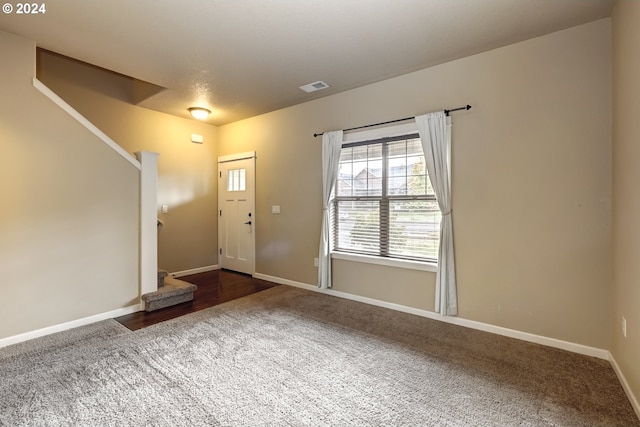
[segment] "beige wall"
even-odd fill
[[[470,103],[473,110],[453,116],[453,203],[460,317],[600,348],[610,347],[611,212],[611,96],[610,19],[600,21],[445,64],[221,127],[220,132],[220,156],[250,150],[257,150],[257,273],[310,284],[317,284],[317,270],[312,263],[318,252],[321,205],[321,142],[312,133],[394,119]],[[335,289],[432,310],[434,273],[402,272],[365,264],[337,261],[334,270]],[[270,205],[282,205],[280,215],[271,214]]]
[[[0,339],[128,306],[138,303],[138,169],[105,145],[33,87],[31,80],[35,72],[35,46],[33,42],[0,32],[0,146],[3,162],[0,174],[3,207],[0,211],[0,269],[2,276],[0,283]]]
[[[425,310],[433,311],[435,300],[435,273],[429,273],[417,270],[408,269],[371,264],[366,264],[340,259],[334,259],[332,265],[333,280],[334,282],[333,289],[352,294],[383,301]]]
[[[158,264],[160,268],[173,272],[217,265],[217,141],[217,127],[192,120],[177,117],[138,107],[122,100],[125,87],[119,86],[113,75],[59,56],[40,52],[37,77],[126,150],[132,153],[140,150],[159,152],[158,177],[158,206],[166,204],[169,210],[167,214],[157,213],[165,224],[158,237]],[[193,144],[190,139],[193,132],[204,136],[204,144]],[[113,92],[113,97],[103,93]]]
[[[623,372],[635,396],[640,397],[640,221],[640,83],[640,3],[633,1],[618,1],[615,6],[612,18],[613,26],[613,229],[614,279],[613,300],[614,304],[612,328],[613,343],[611,349],[612,355]],[[627,320],[627,337],[623,338],[621,325],[623,316]]]

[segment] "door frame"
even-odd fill
[[[217,188],[217,207],[216,211],[218,236],[218,247],[217,251],[218,257],[218,265],[221,267],[222,262],[220,256],[220,251],[223,243],[221,230],[221,216],[219,215],[221,203],[221,191],[220,191],[222,184],[220,164],[241,160],[249,159],[253,159],[253,204],[253,217],[252,221],[253,231],[251,235],[253,252],[252,277],[255,275],[256,253],[256,245],[255,238],[257,229],[256,212],[256,185],[257,181],[256,176],[256,159],[257,161],[256,151],[248,151],[250,152],[245,152],[222,156],[218,156],[217,163],[218,187]]]

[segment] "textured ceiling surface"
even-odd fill
[[[219,125],[286,107],[448,61],[610,16],[614,0],[179,0],[56,0],[45,2],[46,13],[32,14],[0,13],[0,29],[35,41],[39,47],[165,88],[139,102],[139,106],[188,118],[187,107],[205,106],[214,112],[206,122]],[[319,80],[326,82],[330,88],[309,95],[297,87]]]

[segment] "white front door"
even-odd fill
[[[255,228],[256,224],[255,215],[255,152],[234,156],[226,156],[218,159],[219,180],[218,195],[219,264],[221,268],[232,270],[252,275],[254,271],[255,245]]]

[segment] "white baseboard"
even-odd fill
[[[0,348],[59,332],[93,323],[104,320],[129,314],[144,310],[144,303],[142,301],[138,304],[91,316],[40,329],[9,337],[0,339]],[[213,265],[194,269],[170,273],[174,277],[179,277],[197,273],[215,270],[219,269],[218,265]]]
[[[640,404],[638,400],[631,389],[627,380],[620,368],[615,359],[611,353],[609,353],[609,360],[623,388],[635,412],[640,420]]]
[[[199,273],[211,271],[220,269],[218,265],[209,265],[211,266],[206,266],[192,269],[174,272],[170,273],[171,276],[176,278]]]
[[[67,322],[60,324],[51,326],[17,335],[1,339],[0,340],[0,348],[37,338],[55,333],[105,320],[133,313],[143,310],[145,309],[142,305],[135,305],[118,309]]]
[[[608,350],[583,345],[511,329],[458,317],[443,316],[438,313],[356,295],[330,289],[321,289],[316,286],[311,285],[257,273],[253,277],[273,282],[301,288],[342,298],[352,300],[386,308],[452,324],[505,336],[539,344],[601,359],[610,360],[610,354]]]

